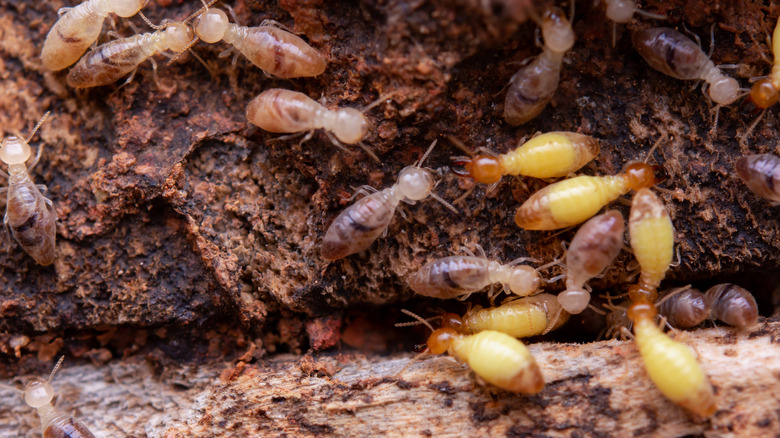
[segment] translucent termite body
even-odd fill
[[[708,94],[714,102],[721,105],[727,105],[735,101],[740,95],[740,88],[738,82],[733,78],[724,75],[713,63],[696,43],[686,36],[671,28],[650,28],[633,33],[632,40],[635,48],[646,61],[655,69],[671,77],[684,80],[704,80],[709,86]]]
[[[737,161],[735,167],[737,173],[740,178],[748,187],[754,193],[774,203],[780,203],[780,157],[772,154],[759,154],[741,157]]]
[[[635,1],[631,0],[605,0],[606,7],[606,11],[605,15],[611,20],[617,23],[626,23],[630,22],[635,14],[639,14],[644,15],[649,18],[661,19],[665,19],[666,17],[662,15],[649,13],[638,8]]]
[[[51,383],[54,375],[64,358],[64,357],[59,360],[47,381],[37,377],[28,382],[23,392],[10,386],[9,388],[23,394],[25,402],[31,407],[37,409],[41,423],[41,430],[43,438],[94,438],[94,436],[84,424],[74,417],[60,412],[56,410],[52,403],[55,393]]]
[[[456,157],[454,164],[463,166],[463,172],[456,171],[457,175],[470,177],[479,183],[490,184],[498,182],[503,175],[520,175],[538,178],[555,178],[567,176],[577,171],[597,156],[600,149],[599,140],[586,135],[570,132],[549,132],[535,137],[513,150],[497,156],[489,155],[479,155],[472,157]]]
[[[68,85],[75,88],[87,88],[111,84],[134,70],[144,61],[159,52],[166,50],[177,52],[184,50],[193,38],[192,30],[187,24],[180,22],[169,22],[161,29],[154,32],[141,34],[126,38],[114,40],[99,46],[85,55],[69,72],[67,76]]]
[[[232,45],[255,65],[271,75],[282,78],[312,77],[323,73],[326,67],[326,60],[302,39],[291,33],[276,27],[264,25],[253,27],[248,27],[230,23],[224,11],[212,7],[199,16],[195,22],[195,32],[202,41],[209,43],[215,43],[222,40]]]
[[[417,294],[442,299],[447,299],[465,296],[483,289],[495,283],[501,283],[507,294],[513,293],[519,296],[529,296],[539,289],[540,276],[533,267],[527,265],[505,264],[490,260],[485,257],[469,256],[451,256],[429,262],[408,278],[408,284]]]
[[[124,18],[130,17],[138,13],[149,0],[87,0],[62,15],[48,33],[42,49],[41,58],[45,66],[51,70],[61,70],[75,63],[99,37],[104,20],[110,12]]]
[[[629,222],[629,231],[631,247],[640,266],[640,276],[639,283],[629,288],[629,296],[632,302],[643,301],[653,303],[658,296],[657,289],[664,277],[673,259],[674,245],[674,228],[668,212],[658,197],[650,189],[641,189],[635,194],[630,211]]]
[[[357,201],[339,214],[329,227],[323,239],[321,250],[322,256],[329,260],[336,260],[361,251],[367,248],[381,235],[385,233],[398,205],[402,200],[409,203],[414,203],[430,196],[437,200],[457,214],[457,210],[433,193],[433,176],[430,171],[420,167],[422,163],[435,145],[435,140],[418,164],[402,169],[396,182],[393,186],[366,196]]]
[[[486,330],[473,335],[462,334],[451,328],[442,328],[434,331],[430,336],[427,342],[429,352],[433,354],[440,354],[447,352],[457,359],[468,364],[471,369],[481,378],[491,384],[508,391],[527,394],[534,394],[540,392],[544,386],[544,380],[537,362],[523,343],[510,335],[496,331]]]
[[[30,177],[29,172],[37,163],[41,150],[29,169],[25,163],[31,157],[31,149],[28,143],[37,130],[47,117],[48,111],[38,123],[27,140],[13,136],[6,137],[0,146],[0,161],[8,165],[8,187],[3,188],[0,192],[7,191],[6,212],[4,218],[4,224],[9,227],[14,237],[23,249],[40,264],[45,266],[53,263],[55,259],[56,218],[51,200],[45,198]]]
[[[519,125],[527,122],[540,114],[552,98],[558,86],[563,57],[567,51],[571,49],[574,43],[575,37],[571,24],[565,17],[562,10],[556,7],[546,9],[540,23],[544,45],[543,52],[530,63],[522,68],[512,76],[505,100],[504,107],[504,117],[507,122],[513,125]]]
[[[496,307],[475,309],[470,310],[461,320],[462,331],[469,333],[475,333],[487,330],[492,330],[501,332],[517,338],[531,337],[545,334],[562,326],[569,318],[569,313],[562,310],[556,296],[548,294],[539,294],[528,298],[512,300]]]
[[[586,282],[604,271],[618,255],[622,247],[625,228],[624,220],[621,212],[610,210],[587,221],[576,233],[567,252],[566,275],[566,290],[560,293],[557,298],[561,306],[569,313],[578,314],[585,310],[590,301],[591,295],[584,287]]]
[[[752,294],[748,291],[736,285],[727,283],[717,285],[706,291],[705,298],[711,309],[711,313],[712,317],[730,325],[740,328],[746,328],[752,326],[757,322],[758,314],[757,304]]]
[[[247,119],[255,125],[267,131],[277,133],[294,133],[319,129],[324,129],[333,133],[340,142],[347,144],[355,144],[361,141],[368,133],[368,122],[363,114],[359,110],[352,108],[341,108],[334,110],[329,109],[302,93],[283,89],[268,89],[253,99],[247,107],[246,112]]]
[[[656,325],[656,310],[652,303],[640,302],[631,305],[628,310],[628,316],[632,323],[636,343],[648,374],[658,389],[670,400],[688,410],[703,417],[711,416],[717,408],[712,387],[691,349],[685,345],[673,340]]]
[[[777,103],[780,96],[780,17],[778,21],[774,30],[772,38],[773,65],[770,74],[765,78],[760,80],[753,84],[748,98],[760,109],[766,109]]]
[[[673,327],[680,329],[688,329],[697,326],[706,320],[710,313],[710,307],[702,292],[689,286],[683,287],[661,292],[659,300],[655,303],[659,314],[666,318],[667,322]]]
[[[515,223],[522,228],[532,230],[553,230],[578,224],[590,218],[606,205],[631,190],[637,190],[650,187],[661,181],[653,172],[658,168],[642,163],[633,163],[628,165],[623,173],[612,176],[580,176],[553,183],[536,192],[525,201],[518,209],[515,216]]]

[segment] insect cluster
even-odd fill
[[[603,141],[577,132],[554,131],[537,135],[504,154],[486,150],[452,158],[452,173],[493,189],[504,175],[556,180],[533,194],[516,209],[515,224],[525,230],[557,230],[580,225],[564,257],[534,268],[526,258],[502,264],[482,251],[434,259],[406,278],[407,285],[419,295],[441,299],[463,299],[490,286],[491,305],[497,296],[491,289],[497,283],[511,298],[492,308],[473,307],[462,317],[452,314],[439,315],[442,327],[431,331],[426,350],[433,354],[448,353],[469,365],[482,380],[508,391],[530,394],[541,392],[545,384],[538,363],[519,338],[543,335],[566,324],[570,317],[594,306],[589,281],[603,273],[624,248],[625,218],[619,210],[600,211],[620,197],[634,192],[627,225],[631,249],[639,265],[639,280],[627,288],[627,301],[597,308],[608,312],[607,336],[632,336],[652,381],[667,398],[694,413],[708,417],[719,403],[703,368],[690,348],[665,333],[663,323],[679,329],[693,328],[712,318],[742,329],[757,322],[757,305],[751,294],[737,285],[721,284],[703,293],[689,287],[657,293],[674,258],[675,232],[670,215],[653,188],[664,180],[662,167],[631,161],[617,175],[575,175],[599,156]],[[296,35],[270,22],[252,28],[230,21],[226,12],[202,1],[204,7],[181,21],[146,22],[156,30],[94,46],[109,13],[127,18],[140,13],[147,1],[89,0],[65,12],[50,30],[40,54],[44,65],[55,72],[72,66],[65,81],[74,89],[109,85],[134,71],[157,53],[169,51],[175,59],[199,41],[209,44],[223,41],[266,73],[279,78],[317,77],[327,69],[326,58]],[[434,141],[417,162],[400,170],[396,183],[382,190],[363,185],[355,195],[365,194],[335,217],[319,243],[321,256],[330,263],[369,249],[386,232],[401,203],[414,204],[433,197],[456,216],[460,211],[434,192],[436,173],[422,166],[438,141]],[[0,160],[7,165],[6,210],[4,221],[21,247],[42,266],[55,262],[55,209],[29,175],[41,155],[42,145],[30,166],[25,165],[32,155],[29,143],[49,113],[45,114],[26,140],[18,136],[5,137],[0,148]],[[335,145],[358,145],[373,159],[381,161],[363,142],[372,129],[364,112],[353,108],[331,109],[299,92],[276,88],[263,91],[246,106],[246,120],[268,132],[298,134],[323,129]],[[511,125],[521,125],[541,115],[555,94],[566,54],[573,48],[576,36],[570,19],[560,8],[552,7],[532,13],[541,31],[542,52],[510,78],[504,101],[503,118]],[[672,28],[646,28],[631,34],[636,51],[656,70],[680,80],[703,80],[708,97],[719,106],[732,104],[746,93],[733,78],[725,75],[692,39]],[[772,202],[780,203],[780,158],[770,153],[743,157],[735,163],[736,172],[752,192]],[[71,417],[57,413],[51,404],[53,371],[48,381],[32,381],[24,392],[26,402],[40,412],[44,436],[54,436],[54,428],[74,436],[92,436],[86,427]],[[748,99],[764,110],[778,101],[780,73],[775,65],[770,76],[755,83]],[[665,16],[639,11],[631,1],[606,1],[607,16],[616,22],[628,22],[637,11],[654,20]],[[565,275],[545,279],[543,272],[551,266],[564,266]],[[780,20],[772,47],[775,61],[780,59]],[[552,295],[544,289],[565,276],[565,288]],[[467,150],[454,136],[450,141]]]

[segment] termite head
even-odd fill
[[[39,408],[48,404],[50,404],[55,394],[53,388],[49,382],[40,378],[34,378],[25,386],[24,396],[25,402],[30,406],[34,408]]]
[[[529,296],[539,289],[539,274],[532,267],[525,265],[521,265],[512,267],[507,284],[511,292],[519,296]]]
[[[486,184],[492,184],[498,182],[503,174],[503,170],[500,161],[497,157],[489,155],[478,155],[471,158],[459,158],[452,163],[458,166],[463,166],[463,170],[452,169],[454,173],[460,176],[472,178],[476,182]]]
[[[363,113],[356,109],[347,107],[339,109],[336,115],[336,119],[333,125],[333,133],[340,142],[347,144],[355,144],[361,141],[368,133],[368,123]]]
[[[750,101],[757,107],[761,109],[765,109],[777,103],[780,96],[777,90],[769,79],[763,79],[753,84],[749,96]]]
[[[432,354],[443,354],[448,350],[453,340],[459,336],[456,330],[452,328],[441,328],[434,331],[429,337],[427,341],[428,350]]]
[[[183,23],[178,22],[176,23],[171,23],[164,29],[167,44],[169,49],[175,52],[180,52],[186,50],[193,38],[193,33],[191,28],[187,25]]]
[[[631,21],[636,10],[636,6],[634,0],[613,0],[606,2],[606,16],[613,21],[619,23],[627,23]]]
[[[433,177],[430,172],[422,168],[415,166],[408,166],[400,172],[397,185],[402,195],[406,198],[413,201],[418,201],[426,198],[431,194],[433,187]]]
[[[8,165],[19,164],[24,164],[31,155],[31,149],[28,143],[23,139],[16,136],[9,136],[3,140],[2,144],[0,147],[0,160]]]
[[[207,43],[215,43],[223,39],[224,34],[227,29],[229,21],[225,12],[219,9],[214,8],[206,11],[197,18],[195,22],[195,31],[200,39]]]
[[[560,8],[554,7],[546,10],[542,18],[541,28],[545,47],[557,53],[564,53],[571,49],[575,40],[574,32],[570,23],[566,18],[563,11]]]
[[[591,298],[591,294],[583,289],[569,289],[562,292],[557,296],[559,304],[560,304],[566,312],[573,314],[578,314],[583,312],[587,307]]]
[[[629,307],[627,313],[628,317],[631,321],[635,323],[641,320],[651,320],[656,317],[657,313],[655,306],[652,302],[644,301],[636,302]]]
[[[138,13],[148,2],[149,0],[127,0],[125,1],[117,1],[111,2],[111,6],[112,12],[121,17],[126,18],[131,17]]]
[[[464,325],[463,319],[459,315],[452,313],[444,313],[441,318],[441,324],[442,328],[449,328],[454,330],[458,332],[462,332]]]
[[[721,78],[711,83],[709,89],[709,95],[714,102],[721,105],[727,105],[735,101],[740,96],[740,87],[737,81],[734,78],[723,76]]]
[[[640,162],[636,162],[628,165],[624,171],[624,175],[627,179],[628,185],[632,190],[638,190],[644,188],[649,188],[665,180],[667,175],[664,169],[660,166],[654,165],[650,165]]]

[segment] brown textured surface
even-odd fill
[[[392,183],[400,169],[418,159],[433,139],[450,133],[474,148],[484,146],[503,152],[536,131],[572,130],[603,139],[601,156],[585,173],[616,173],[630,160],[644,159],[649,147],[661,140],[652,158],[671,174],[661,193],[676,227],[683,262],[669,273],[674,281],[705,287],[725,279],[754,291],[764,316],[773,313],[773,293],[780,268],[780,226],[775,208],[749,194],[732,170],[733,159],[747,152],[778,152],[776,108],[761,122],[746,147],[739,144],[739,135],[752,119],[735,106],[721,110],[717,134],[711,136],[710,102],[690,83],[669,79],[650,69],[630,47],[629,29],[653,25],[651,20],[620,27],[617,48],[609,47],[611,27],[590,1],[579,2],[575,27],[578,39],[563,69],[560,87],[550,106],[529,125],[513,129],[501,120],[502,89],[524,58],[540,52],[533,44],[534,25],[523,22],[522,1],[496,0],[349,2],[295,1],[238,1],[231,3],[243,24],[256,25],[267,18],[304,33],[330,61],[326,73],[315,79],[277,80],[269,78],[241,57],[234,67],[228,58],[217,58],[226,45],[197,45],[195,51],[208,62],[211,72],[189,55],[170,66],[159,56],[159,82],[156,86],[149,64],[143,64],[132,83],[76,92],[65,86],[63,73],[45,73],[38,58],[40,47],[63,2],[0,1],[0,129],[27,132],[46,109],[53,113],[32,144],[47,146],[32,178],[48,186],[58,214],[58,258],[53,267],[41,268],[13,243],[9,252],[0,252],[0,366],[4,375],[46,371],[58,353],[106,365],[142,354],[160,375],[172,364],[257,359],[265,354],[341,344],[385,351],[423,340],[420,333],[383,330],[398,319],[396,305],[412,296],[402,278],[433,258],[447,256],[463,244],[480,243],[491,257],[506,261],[526,255],[549,261],[575,230],[558,235],[518,230],[511,219],[518,204],[545,182],[526,178],[507,178],[487,198],[479,187],[459,207],[458,217],[431,200],[407,208],[409,219],[395,217],[386,236],[365,252],[330,264],[319,258],[318,244],[329,223],[347,204],[354,187],[367,183],[380,189]],[[380,166],[355,147],[350,154],[333,147],[321,132],[301,146],[296,140],[270,141],[275,137],[245,123],[244,107],[256,94],[270,87],[290,88],[334,104],[364,107],[382,94],[393,93],[392,100],[367,112],[374,128],[366,141],[382,160]],[[650,1],[644,8],[671,16],[667,26],[685,25],[705,40],[711,23],[716,23],[715,63],[742,63],[737,72],[741,83],[767,72],[765,39],[780,11],[756,1],[714,3],[702,0]],[[461,152],[442,139],[427,163],[442,175],[436,192],[450,200],[461,195],[466,184],[447,171],[448,158]],[[197,1],[157,1],[143,9],[153,21],[185,17],[197,7]],[[625,251],[597,287],[621,287],[632,259]],[[132,35],[127,22],[147,31],[138,17],[116,22],[119,34]],[[513,432],[522,436],[528,423]]]

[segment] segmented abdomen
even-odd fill
[[[95,438],[95,437],[84,424],[72,416],[63,414],[52,419],[43,432],[43,438]]]
[[[20,181],[16,181],[13,174],[9,183],[7,213],[8,224],[14,237],[23,249],[41,265],[49,265],[53,263],[55,256],[55,217],[49,209],[43,196],[27,175]]]
[[[283,89],[271,89],[265,91],[253,99],[248,105],[246,111],[247,118],[250,122],[267,131],[281,133],[295,133],[315,129],[314,119],[320,106],[316,101],[301,93]]]
[[[84,2],[70,10],[57,21],[47,35],[41,54],[41,58],[45,66],[52,70],[61,70],[75,63],[98,37],[101,30],[105,15],[96,12],[93,8],[94,0]]]
[[[548,52],[543,52],[537,59],[517,72],[512,78],[505,100],[504,117],[507,122],[513,125],[519,125],[525,123],[540,114],[552,98],[558,86],[560,75],[560,61],[550,60]]]
[[[383,233],[389,224],[395,211],[396,205],[389,201],[389,188],[362,198],[344,210],[333,222],[328,229],[323,239],[321,250],[322,256],[330,260],[336,260],[366,249]]]
[[[409,286],[417,293],[421,295],[443,299],[449,299],[481,290],[490,284],[488,268],[489,262],[483,258],[466,256],[452,256],[432,261],[425,265],[408,279]]]
[[[89,52],[71,69],[67,77],[68,85],[75,88],[86,88],[111,84],[132,71],[142,62],[155,53],[154,44],[154,34],[148,33],[106,43]]]
[[[326,63],[320,54],[303,40],[295,35],[281,29],[270,26],[247,27],[235,25],[231,23],[224,35],[224,40],[231,44],[254,64],[268,73],[281,78],[291,78],[316,76],[325,71]]]

